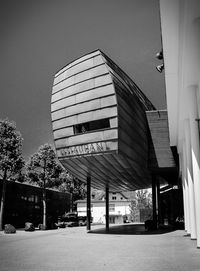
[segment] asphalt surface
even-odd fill
[[[85,227],[79,227],[69,228],[47,231],[26,232],[18,230],[16,234],[8,234],[0,233],[0,271],[31,271],[50,270],[87,271],[105,271],[123,271],[127,271],[131,270],[138,271],[200,271],[200,249],[196,249],[196,242],[190,240],[190,237],[185,236],[185,232],[180,230],[169,232],[146,232],[143,226],[127,224],[122,226],[114,226],[110,229],[110,233],[106,233],[103,226],[93,226],[90,233],[87,232]]]

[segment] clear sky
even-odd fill
[[[50,106],[52,85],[54,75],[59,69],[80,56],[96,49],[100,49],[104,52],[129,75],[158,109],[166,109],[164,75],[157,72],[155,67],[162,63],[154,56],[161,48],[161,43],[159,13],[159,0],[16,0],[0,0],[0,80],[1,84],[0,109],[0,118],[3,119],[7,117],[11,120],[15,121],[24,139],[23,149],[26,158],[37,150],[39,146],[47,142],[53,142],[52,138]]]

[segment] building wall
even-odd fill
[[[26,222],[32,222],[36,228],[42,221],[43,208],[42,201],[42,189],[31,185],[23,184],[15,182],[8,181],[6,187],[6,195],[4,216],[4,220],[3,224],[11,224],[17,228],[23,228]],[[70,193],[63,193],[56,191],[47,189],[47,226],[52,228],[53,223],[57,222],[59,216],[70,210],[70,202],[71,197]],[[0,196],[2,192],[2,181],[0,181]]]
[[[170,142],[171,146],[177,146],[180,162],[180,175],[182,178],[184,205],[185,229],[192,239],[197,239],[197,247],[200,247],[200,165],[200,154],[198,120],[200,117],[200,30],[200,0],[160,0],[160,11],[164,61],[165,69],[166,93],[169,124]]]
[[[145,111],[155,109],[148,99],[134,82],[107,56],[98,49],[70,63],[55,75],[52,93],[51,111],[53,132],[56,150],[58,158],[65,168],[84,183],[90,176],[92,187],[103,191],[108,184],[110,191],[122,191],[142,189],[151,186],[151,176],[148,166],[149,137]]]
[[[130,210],[129,205],[130,205],[130,201],[119,201],[115,200],[109,202],[109,213],[110,217],[117,216],[119,217],[115,221],[115,223],[122,223],[123,221],[123,216],[128,215],[130,214]],[[91,214],[94,223],[101,223],[105,224],[105,201],[99,200],[101,201],[92,201],[91,204]],[[86,202],[84,201],[77,203],[77,208],[78,216],[86,216]]]

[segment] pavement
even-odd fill
[[[138,271],[180,271],[200,271],[200,249],[196,249],[196,241],[190,240],[190,237],[186,236],[184,230],[146,232],[143,225],[126,224],[117,226],[110,227],[110,232],[106,233],[104,225],[92,226],[92,229],[88,234],[85,227],[78,227],[44,231],[26,232],[18,229],[16,234],[8,234],[0,233],[0,271],[41,271],[45,270],[52,271],[58,270],[77,271],[115,271],[127,271],[131,270]]]

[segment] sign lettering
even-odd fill
[[[92,143],[81,145],[69,147],[67,147],[61,150],[61,156],[69,156],[80,155],[96,153],[103,152],[109,150],[109,148],[106,142],[100,142],[96,143]]]

